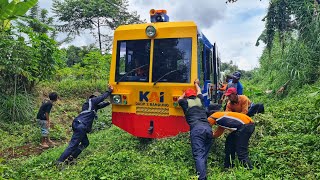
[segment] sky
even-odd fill
[[[229,62],[232,60],[233,64],[235,64],[242,70],[250,70],[259,66],[259,58],[265,45],[261,42],[259,47],[255,46],[256,41],[266,25],[262,20],[265,15],[266,15],[269,2],[268,0],[239,0],[235,3],[231,3],[225,4],[226,0],[128,0],[129,4],[128,9],[131,11],[137,11],[141,18],[150,21],[149,12],[150,9],[163,9],[167,10],[167,14],[170,18],[170,21],[194,21],[202,32],[206,35],[210,42],[216,42],[222,62]],[[78,46],[88,45],[95,42],[94,38],[88,34],[84,34],[75,39],[71,44]],[[39,0],[40,7],[50,10],[52,4],[51,0]]]

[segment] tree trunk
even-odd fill
[[[101,55],[102,53],[102,46],[101,39],[100,26],[100,22],[98,17],[98,38],[100,51]]]
[[[14,98],[12,110],[12,121],[15,121],[16,117],[16,102],[17,88],[17,74],[15,74],[14,79]]]

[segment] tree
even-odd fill
[[[93,1],[85,0],[67,0],[63,1],[57,0],[53,0],[53,11],[57,16],[59,21],[66,23],[58,26],[59,30],[71,33],[75,35],[79,35],[84,30],[90,30],[93,35],[97,35],[98,39],[99,47],[102,54],[102,46],[103,38],[107,39],[107,41],[111,39],[108,35],[101,33],[102,27],[108,27],[109,30],[113,30],[117,27],[122,24],[137,23],[142,22],[139,15],[135,12],[129,13],[127,9],[128,4],[127,0],[97,0]],[[96,33],[93,32],[96,31]]]
[[[55,43],[52,39],[48,38],[46,34],[42,33],[35,33],[31,28],[17,25],[18,23],[11,25],[10,21],[20,19],[28,20],[28,17],[23,17],[28,10],[38,2],[37,0],[26,0],[22,1],[18,0],[0,0],[0,82],[0,101],[1,109],[0,113],[2,121],[8,119],[17,120],[21,120],[30,119],[32,110],[31,102],[27,96],[23,96],[18,92],[31,90],[35,83],[53,74],[54,66],[57,55],[58,55]]]
[[[66,63],[68,67],[70,67],[77,63],[79,63],[81,64],[83,60],[86,55],[93,51],[97,51],[98,49],[92,45],[87,46],[77,47],[73,45],[72,45],[65,49],[66,53],[66,57],[67,59]]]
[[[237,65],[233,64],[233,62],[231,59],[229,63],[222,62],[221,65],[221,71],[226,72],[232,73],[238,70],[239,69]]]
[[[294,88],[298,88],[305,84],[315,83],[320,77],[320,60],[319,62],[320,50],[319,37],[320,31],[319,0],[270,0],[269,7],[266,15],[262,20],[266,22],[265,29],[258,39],[256,45],[259,45],[260,40],[266,44],[266,47],[260,60],[260,68],[257,73],[266,83],[266,87],[271,86],[278,88],[286,82],[290,81],[290,85]],[[227,3],[232,3],[238,0],[227,0]]]
[[[265,30],[259,38],[267,44],[266,49],[260,59],[260,77],[268,77],[268,84],[273,85],[273,88],[278,88],[286,82],[290,80],[290,87],[298,88],[305,84],[315,83],[320,77],[320,60],[319,62],[320,50],[319,38],[320,30],[320,17],[318,11],[318,2],[314,0],[298,0],[294,1],[282,0],[272,0],[270,2],[267,14],[265,18],[266,22]]]
[[[24,90],[30,91],[34,86],[37,82],[50,78],[54,73],[56,67],[55,66],[59,57],[59,51],[57,47],[56,42],[43,33],[36,33],[31,30],[31,28],[25,27],[19,27],[15,30],[19,31],[19,33],[15,33],[14,31],[8,33],[2,32],[0,34],[0,47],[1,51],[0,56],[0,85],[1,87],[0,92],[11,93],[19,90],[23,91]]]
[[[86,55],[83,61],[85,70],[84,73],[84,75],[86,79],[90,79],[96,82],[99,79],[107,79],[108,77],[108,73],[110,69],[110,62],[111,56],[109,55],[100,55],[102,54],[98,52],[100,51],[92,51]]]
[[[55,65],[58,61],[57,60],[59,55],[56,42],[51,38],[48,37],[46,33],[50,28],[44,24],[29,24],[30,26],[26,26],[26,23],[36,22],[40,22],[40,21],[27,16],[23,16],[27,11],[29,9],[37,3],[37,0],[26,0],[22,2],[19,0],[14,0],[9,3],[7,0],[0,0],[0,4],[2,11],[0,11],[0,22],[15,20],[15,24],[5,31],[0,31],[0,47],[1,51],[0,56],[0,83],[1,87],[0,92],[8,93],[9,94],[18,90],[31,90],[34,86],[36,82],[49,78],[53,73],[55,69]],[[42,17],[46,16],[45,11]],[[34,9],[33,13],[36,12]]]
[[[29,17],[33,20],[29,21],[28,22],[28,26],[32,28],[33,30],[34,31],[40,33],[48,33],[49,29],[48,26],[53,26],[53,17],[48,17],[48,11],[45,9],[40,9],[39,5],[37,3],[35,6],[30,9],[28,16]]]
[[[37,3],[35,6],[34,6],[30,9],[28,14],[21,20],[17,22],[18,25],[32,28],[34,32],[47,34],[49,37],[57,41],[57,45],[60,45],[66,42],[70,42],[71,38],[68,33],[67,37],[59,41],[56,40],[58,32],[55,27],[54,23],[54,19],[53,17],[49,17],[48,12],[49,11],[45,9],[41,9]]]

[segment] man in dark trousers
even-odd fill
[[[101,95],[99,95],[95,93],[90,96],[88,100],[84,103],[82,107],[82,111],[74,120],[72,124],[73,134],[68,146],[57,161],[57,165],[63,164],[64,161],[68,158],[67,162],[66,163],[72,164],[76,161],[75,160],[84,149],[89,145],[89,141],[87,135],[91,130],[92,128],[93,120],[98,118],[97,117],[97,110],[105,107],[109,105],[111,103],[107,102],[102,102],[110,95],[113,90],[113,88],[110,84],[109,87],[108,91],[107,91]]]
[[[206,111],[204,107],[204,99],[199,86],[199,81],[198,79],[193,82],[197,91],[191,88],[187,89],[179,98],[178,103],[182,108],[184,112],[186,120],[190,127],[190,135],[192,151],[193,157],[195,161],[196,166],[196,170],[200,180],[207,179],[206,175],[207,161],[209,151],[212,144],[213,137],[212,130],[211,126],[207,120],[207,116]]]
[[[208,118],[210,125],[219,125],[213,136],[216,138],[223,134],[225,129],[232,131],[226,138],[225,147],[225,155],[224,168],[231,168],[234,166],[233,162],[235,158],[236,153],[240,162],[240,163],[244,165],[247,169],[254,169],[249,159],[248,154],[248,150],[249,140],[251,136],[254,131],[255,127],[253,120],[248,116],[244,114],[235,112],[216,112],[211,115]]]

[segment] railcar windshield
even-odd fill
[[[149,76],[150,54],[150,50],[151,40],[128,40],[126,41],[117,41],[117,48],[116,71],[116,76],[115,78],[116,82],[149,82]]]
[[[190,81],[191,56],[192,42],[191,38],[171,38],[169,39],[155,39],[154,42],[153,63],[152,76],[152,82],[168,82],[185,83],[189,83]]]
[[[152,77],[152,82],[155,84],[159,82],[189,83],[190,83],[191,53],[192,51],[192,42],[191,38],[171,38],[169,39],[155,39],[154,42],[153,58]],[[120,82],[149,82],[150,50],[151,40],[129,40],[125,41],[118,41],[117,44],[116,73],[115,79],[117,83]]]

